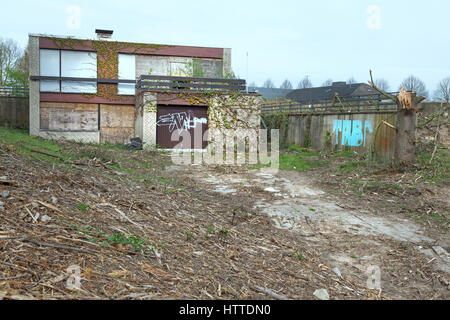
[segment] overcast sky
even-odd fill
[[[434,91],[439,80],[450,75],[450,1],[446,0],[294,0],[249,1],[243,0],[229,0],[223,1],[205,0],[183,1],[139,0],[116,1],[112,0],[30,1],[15,0],[1,2],[0,37],[16,39],[22,47],[26,45],[28,33],[40,33],[92,38],[96,28],[112,29],[116,40],[151,43],[233,48],[232,65],[235,73],[244,79],[247,75],[246,53],[249,53],[248,74],[249,82],[256,82],[259,86],[270,77],[278,87],[287,77],[295,86],[305,75],[309,75],[314,85],[319,86],[327,79],[346,80],[351,77],[361,82],[367,82],[371,67],[376,78],[386,78],[396,91],[401,81],[411,73],[425,81],[428,91]]]

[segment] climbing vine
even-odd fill
[[[207,113],[211,127],[218,129],[255,129],[255,124],[251,119],[260,112],[258,100],[260,96],[254,95],[244,95],[239,92],[223,92],[211,90],[212,91],[204,91],[197,93],[185,92],[178,94],[178,97],[189,103],[191,105],[207,105],[208,107]]]
[[[110,41],[85,40],[69,38],[50,38],[58,49],[67,49],[76,50],[82,48],[88,49],[97,52],[97,77],[103,79],[118,79],[119,67],[119,61],[118,57],[121,52],[132,54],[135,54],[141,50],[156,51],[162,47],[172,47],[168,45],[146,44]],[[118,84],[98,84],[97,94],[82,94],[86,98],[91,99],[96,97],[100,97],[112,101],[123,101],[129,99],[125,96],[118,96]]]

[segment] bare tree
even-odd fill
[[[389,92],[390,90],[390,86],[387,80],[382,78],[380,79],[375,80],[375,85],[380,89],[386,92]]]
[[[445,78],[439,82],[438,87],[434,94],[435,98],[437,101],[449,103],[450,101],[450,77],[446,77],[448,78]]]
[[[352,77],[347,80],[347,84],[356,84],[357,82],[357,80],[353,77]]]
[[[331,79],[327,79],[322,85],[322,87],[332,86],[333,82],[333,80]]]
[[[302,89],[311,88],[313,87],[313,85],[308,76],[305,76],[299,83],[297,87],[298,89]]]
[[[418,96],[423,96],[427,97],[428,96],[428,92],[425,85],[423,81],[416,77],[412,75],[411,75],[405,79],[401,84],[399,90],[402,88],[409,92],[416,92],[417,97]]]
[[[292,83],[287,79],[282,83],[282,86],[281,84],[280,89],[293,89]]]
[[[14,40],[10,39],[4,40],[0,38],[0,84],[8,84],[11,80],[11,75],[13,71],[18,69],[20,61],[23,56],[23,52]]]
[[[266,80],[263,85],[264,88],[275,88],[275,86],[272,80],[270,78]]]

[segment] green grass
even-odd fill
[[[360,167],[364,167],[366,166],[366,162],[362,161],[348,161],[339,166],[338,172],[344,174],[348,174],[353,172],[359,168]]]
[[[448,148],[443,145],[439,145],[432,162],[432,154],[434,150],[434,143],[427,145],[420,145],[417,150],[417,155],[416,160],[417,166],[416,170],[420,170],[424,178],[427,182],[431,184],[435,184],[441,182],[446,182],[450,181],[450,152]]]
[[[148,241],[145,237],[144,239],[131,236],[132,237],[127,237],[123,234],[121,233],[117,233],[107,237],[108,242],[112,245],[117,244],[126,245],[130,245],[134,247],[136,251],[143,251],[146,249],[143,247]]]
[[[7,145],[13,145],[15,152],[22,154],[42,160],[52,162],[62,162],[56,158],[51,157],[33,152],[30,150],[33,149],[49,153],[62,158],[65,159],[67,158],[61,153],[62,149],[60,145],[50,140],[46,140],[35,137],[30,136],[27,130],[17,129],[12,129],[8,128],[0,127],[0,143]]]
[[[82,202],[78,202],[77,204],[77,208],[81,211],[85,213],[88,212],[89,207],[90,207],[89,205]]]
[[[336,158],[355,158],[353,157],[357,156],[353,151],[343,150],[345,151],[340,151],[336,153],[333,154],[333,157]]]

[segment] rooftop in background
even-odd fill
[[[254,92],[258,93],[264,97],[262,98],[269,99],[285,98],[287,94],[288,94],[294,90],[290,89],[282,89],[274,88],[254,87],[250,87],[248,88],[249,92]]]
[[[364,83],[348,84],[345,82],[334,82],[331,86],[302,89],[293,90],[285,96],[288,98],[295,101],[302,102],[318,100],[332,100],[336,93],[341,97],[351,97],[364,96],[379,95],[379,93],[373,88],[367,84]]]

